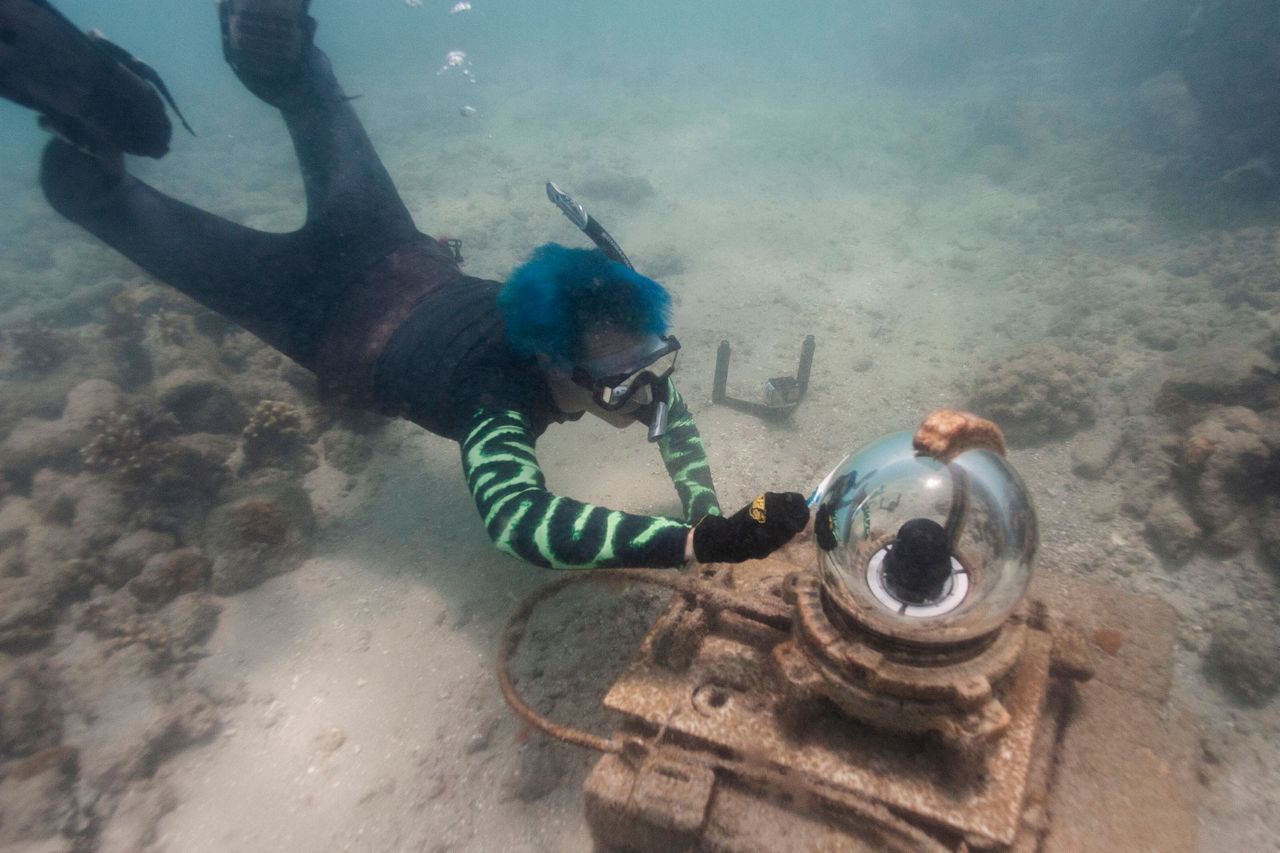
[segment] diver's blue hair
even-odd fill
[[[582,355],[580,348],[584,330],[604,322],[636,335],[666,334],[671,308],[671,297],[662,285],[609,258],[599,250],[572,248],[549,242],[535,249],[523,265],[513,272],[498,297],[505,318],[507,338],[513,349],[524,354],[545,353],[558,365],[576,364]]]

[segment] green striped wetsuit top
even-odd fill
[[[691,414],[672,383],[668,386],[670,407],[668,432],[658,441],[659,451],[683,505],[684,520],[628,514],[549,493],[534,451],[535,438],[528,417],[517,410],[477,409],[461,443],[462,462],[467,482],[490,537],[501,551],[540,566],[554,568],[633,567],[672,567],[682,565],[689,526],[708,514],[720,513],[703,445]]]

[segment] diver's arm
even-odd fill
[[[647,567],[677,567],[684,564],[690,526],[671,519],[630,514],[561,497],[548,491],[534,452],[534,438],[526,416],[516,411],[480,410],[473,419],[461,444],[463,471],[487,531],[496,546],[505,553],[547,568]]]
[[[667,431],[658,442],[659,451],[684,508],[684,518],[687,523],[694,524],[706,515],[721,515],[704,446],[690,411],[672,381],[668,378],[669,421]]]

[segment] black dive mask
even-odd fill
[[[680,344],[673,335],[657,339],[657,345],[645,345],[639,352],[632,350],[574,367],[571,377],[574,383],[591,391],[595,403],[605,410],[613,411],[623,408],[641,388],[660,385],[672,374],[676,366]]]

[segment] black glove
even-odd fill
[[[769,492],[761,495],[730,517],[706,516],[695,527],[693,535],[693,553],[699,562],[737,562],[765,557],[786,543],[806,526],[810,514],[804,496],[795,492],[781,493]]]

